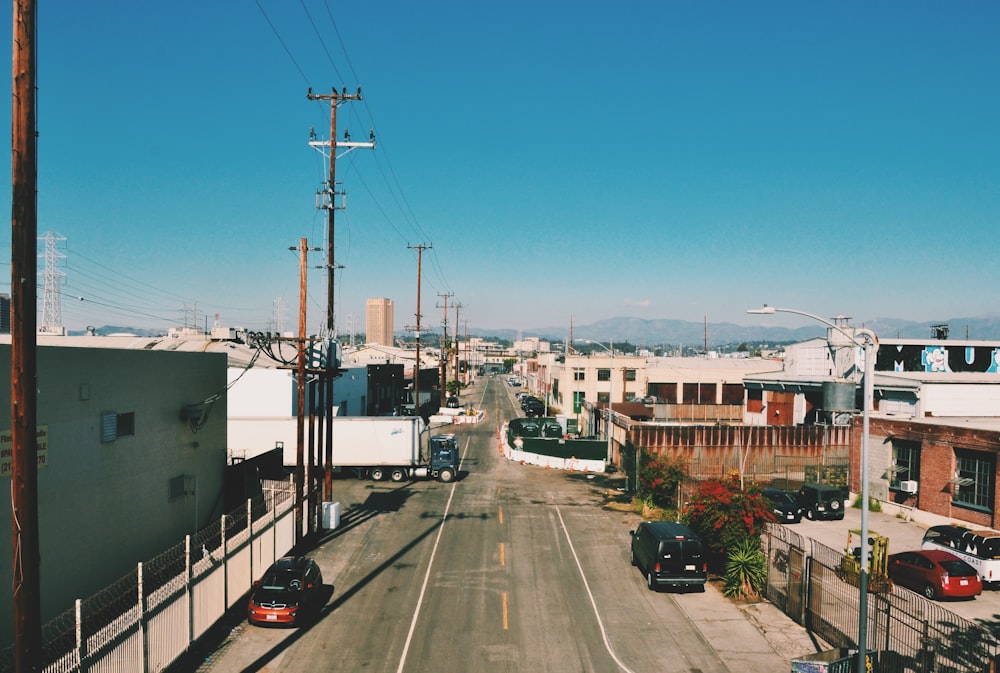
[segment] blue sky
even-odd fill
[[[336,215],[336,313],[339,333],[364,332],[364,300],[381,295],[394,299],[397,330],[416,323],[417,244],[433,245],[422,257],[421,324],[439,330],[444,293],[469,331],[579,324],[619,317],[802,326],[797,316],[747,316],[744,310],[767,303],[827,316],[846,314],[861,322],[887,316],[922,321],[996,314],[1000,267],[995,261],[1000,209],[1000,4],[993,2],[507,2],[503,3],[300,0],[39,3],[39,232],[60,235],[63,323],[70,329],[111,324],[145,327],[219,323],[258,329],[297,329],[299,238],[325,248],[326,216],[314,207],[327,160],[308,145],[310,127],[327,140],[330,107],[305,95],[361,86],[364,99],[338,108],[338,128],[363,141],[374,126],[379,147],[350,153],[337,161],[337,178],[347,192],[347,208]],[[326,272],[309,268],[309,332],[325,323]],[[309,266],[326,263],[316,252]],[[0,244],[9,253],[8,228]]]

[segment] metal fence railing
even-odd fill
[[[866,648],[878,655],[878,673],[985,673],[994,670],[1000,659],[1000,641],[995,633],[981,624],[967,620],[921,595],[893,586],[889,592],[868,592],[868,606]],[[791,617],[834,647],[857,648],[859,622],[859,588],[838,576],[837,572],[843,553],[800,535],[779,524],[770,524],[764,537],[764,548],[768,559],[767,598]]]
[[[143,563],[101,591],[85,599],[76,600],[74,606],[42,626],[42,647],[43,673],[75,673],[79,671],[118,673],[156,673],[168,667],[245,595],[257,575],[295,545],[294,487],[288,482],[276,482],[265,488],[265,497],[223,516],[220,520]],[[0,652],[0,673],[14,672],[14,645]]]

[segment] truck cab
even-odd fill
[[[429,449],[430,459],[429,464],[431,476],[436,478],[443,482],[450,482],[456,477],[458,465],[458,447],[457,440],[454,434],[438,434],[430,437],[430,444]]]

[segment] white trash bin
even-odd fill
[[[339,527],[340,523],[340,502],[322,502],[322,524],[324,529],[335,529]]]

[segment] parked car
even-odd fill
[[[319,611],[322,596],[323,580],[320,568],[312,559],[300,556],[282,557],[267,569],[260,580],[254,582],[248,605],[248,621],[252,624],[265,625],[269,624],[292,625],[299,625],[311,614]]]
[[[791,523],[800,523],[802,516],[802,508],[794,494],[786,490],[775,488],[764,488],[762,494],[770,503],[772,507],[772,511],[780,522]]]
[[[702,542],[691,529],[682,524],[666,521],[641,522],[635,530],[631,531],[630,557],[632,565],[638,567],[645,576],[648,589],[655,591],[661,586],[694,587],[703,591],[707,576],[707,563],[704,558]]]
[[[809,483],[803,485],[797,493],[796,498],[805,516],[810,520],[821,519],[831,519],[842,520],[845,514],[844,509],[845,494],[842,488],[825,484]]]
[[[976,569],[950,552],[924,549],[893,554],[888,557],[888,575],[895,583],[921,593],[928,599],[959,598],[974,598],[982,593],[982,582]]]
[[[529,397],[522,401],[522,409],[527,416],[542,417],[545,413],[545,403],[537,398]]]

